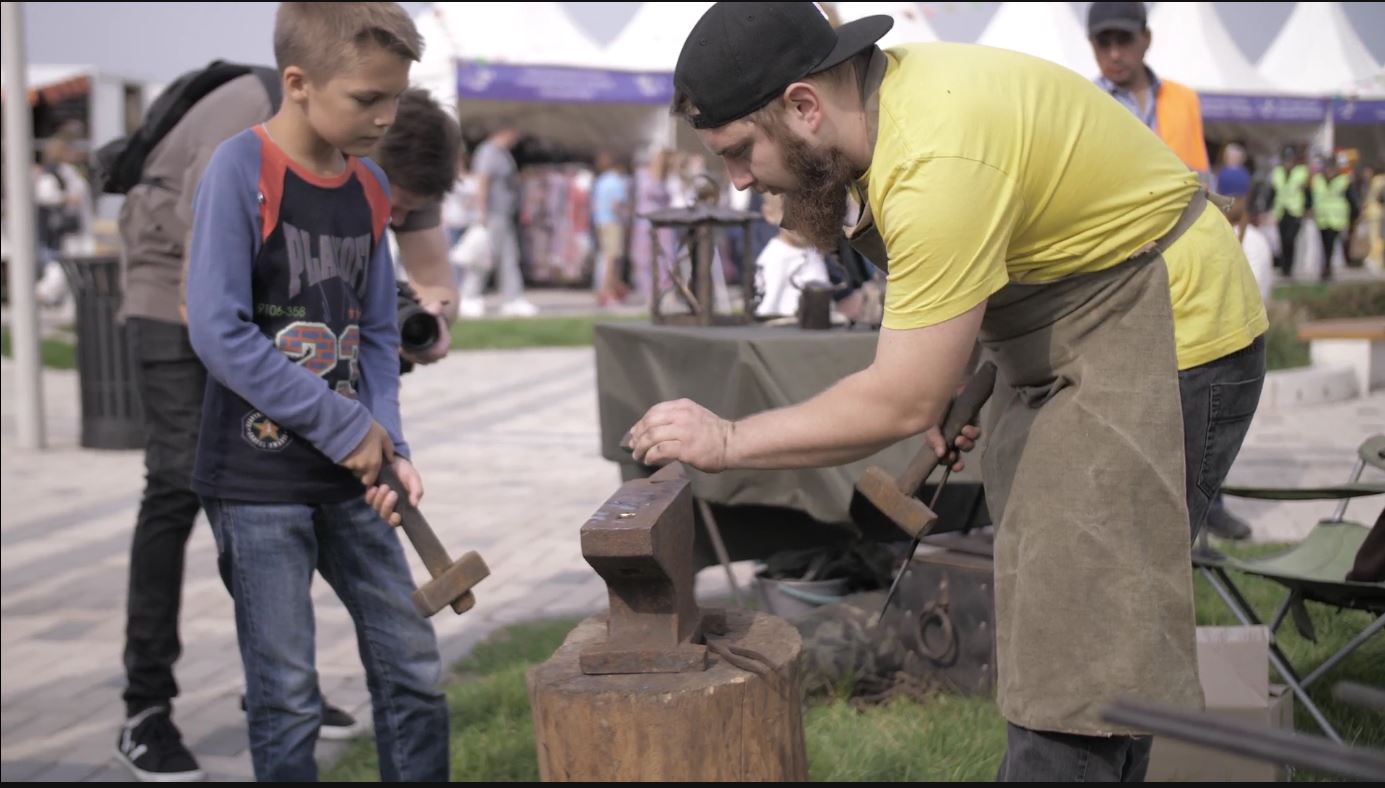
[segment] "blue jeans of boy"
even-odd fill
[[[370,694],[381,776],[384,781],[445,781],[448,777],[449,725],[445,698],[439,688],[441,664],[434,628],[411,606],[412,579],[397,535],[361,498],[319,505],[254,503],[206,497],[203,502],[214,531],[220,561],[231,577],[239,645],[245,672],[249,738],[257,780],[297,781],[318,779],[314,751],[320,725],[321,704],[315,667],[315,628],[310,586],[316,568],[346,606],[353,621]]]

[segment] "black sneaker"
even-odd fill
[[[353,716],[347,712],[330,704],[324,697],[323,706],[322,722],[319,734],[320,738],[330,740],[347,740],[355,737],[363,732],[364,726]]]
[[[1205,526],[1210,534],[1223,539],[1239,541],[1249,538],[1252,532],[1250,526],[1242,519],[1233,515],[1222,506],[1214,506],[1208,510]]]
[[[345,740],[353,738],[364,731],[364,727],[355,717],[343,710],[331,704],[323,697],[323,706],[322,719],[319,735],[320,739],[335,740]],[[240,701],[241,710],[245,711],[247,707],[244,694]]]
[[[172,722],[167,707],[157,706],[142,711],[127,720],[122,727],[117,743],[116,752],[118,760],[127,766],[138,781],[153,782],[181,782],[204,781],[206,777],[188,749],[182,744],[181,735]]]

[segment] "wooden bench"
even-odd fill
[[[1299,329],[1299,339],[1310,343],[1311,365],[1325,367],[1344,366],[1352,368],[1357,379],[1360,393],[1364,396],[1374,389],[1385,388],[1385,316],[1363,318],[1322,320],[1303,323]]]

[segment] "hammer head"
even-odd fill
[[[490,574],[488,567],[478,553],[473,551],[465,554],[451,565],[448,569],[420,587],[410,596],[417,611],[425,617],[429,617],[450,604],[458,615],[472,608],[476,601],[471,589]]]
[[[935,524],[938,518],[932,510],[920,500],[901,491],[895,478],[882,469],[871,465],[856,483],[850,509],[851,515],[856,522],[863,523],[882,518],[902,530],[910,537],[917,537]]]

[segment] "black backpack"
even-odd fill
[[[280,76],[275,68],[228,63],[217,59],[204,68],[186,73],[166,88],[150,107],[141,125],[132,135],[116,139],[103,146],[94,154],[93,176],[99,192],[110,194],[124,194],[141,181],[146,157],[199,100],[226,82],[248,73],[254,73],[264,85],[272,106],[277,110],[282,94]]]

